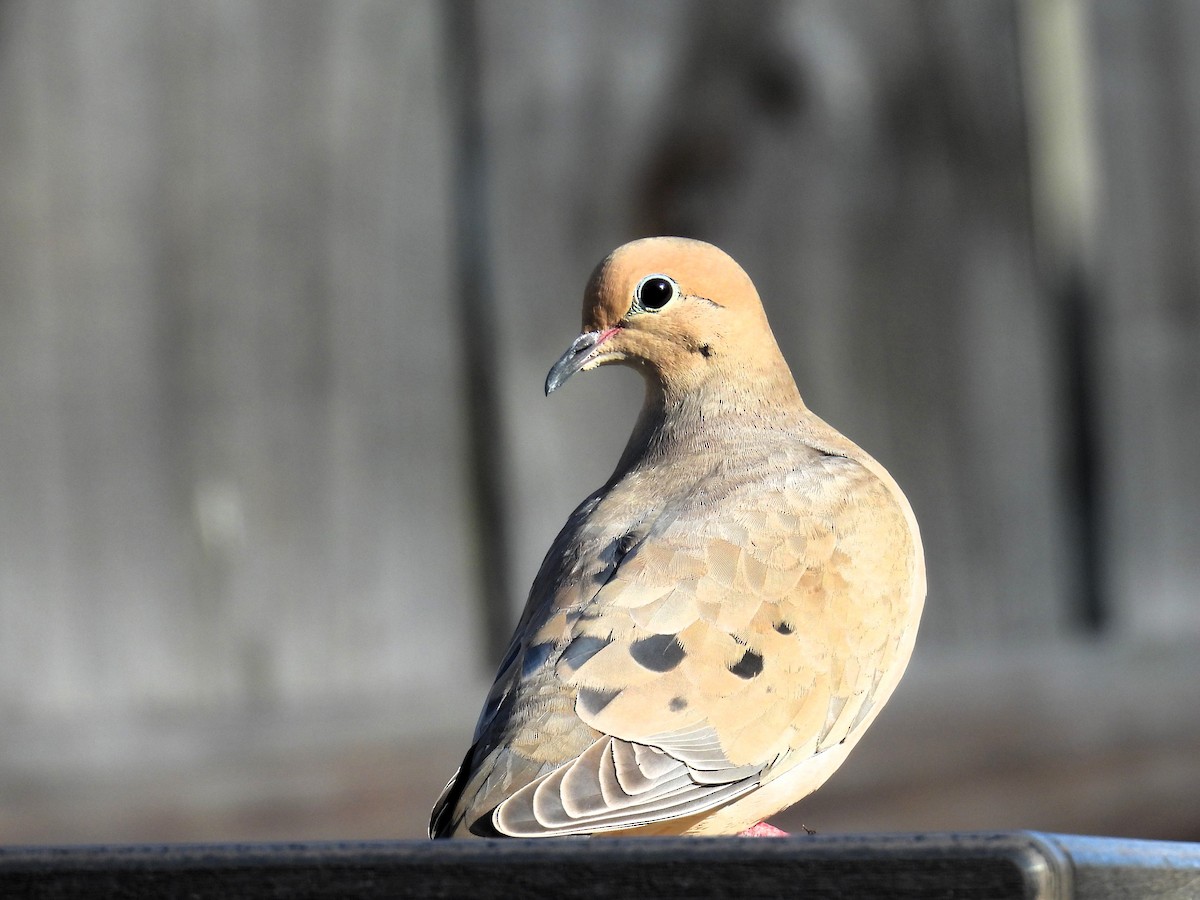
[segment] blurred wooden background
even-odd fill
[[[724,246],[754,277],[808,404],[880,458],[905,488],[923,525],[931,595],[911,677],[842,774],[784,823],[835,829],[1024,827],[1200,840],[1200,7],[1189,0],[809,0],[805,2],[466,0],[251,3],[211,0],[0,0],[0,815],[0,842],[414,836],[467,741],[491,666],[547,545],[576,502],[610,473],[641,399],[635,374],[606,369],[543,401],[544,372],[578,331],[578,298],[591,267],[612,247],[644,233],[686,233]]]

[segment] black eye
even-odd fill
[[[642,308],[649,311],[656,311],[661,309],[678,294],[678,289],[675,283],[665,275],[652,275],[646,277],[639,283],[635,292],[635,298]]]

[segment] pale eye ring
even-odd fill
[[[653,274],[645,277],[639,282],[635,290],[635,304],[642,309],[649,312],[656,312],[662,309],[666,304],[679,295],[678,285],[668,276],[661,274]]]

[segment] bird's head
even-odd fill
[[[583,294],[583,331],[550,370],[545,385],[547,396],[575,373],[618,362],[638,369],[648,381],[671,393],[688,393],[716,377],[728,376],[734,369],[778,368],[783,363],[755,287],[741,267],[727,253],[705,242],[675,237],[656,237],[633,241],[615,250],[596,267]]]

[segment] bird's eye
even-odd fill
[[[655,274],[645,277],[638,285],[635,291],[636,302],[644,309],[648,311],[657,311],[661,309],[678,294],[678,286],[667,276]]]

